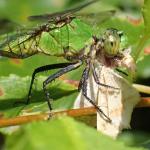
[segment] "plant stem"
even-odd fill
[[[142,37],[136,48],[136,51],[133,57],[134,57],[134,59],[136,62],[140,54],[143,49],[146,42],[148,38],[147,34],[143,34],[145,35],[143,36]]]
[[[85,118],[89,116],[90,117],[94,116],[95,115],[96,117],[96,109],[93,107],[88,107],[86,108],[72,109],[68,110],[55,112],[39,114],[34,115],[22,116],[17,117],[13,118],[1,118],[0,121],[0,127],[4,127],[13,126],[19,125],[32,122],[35,121],[48,120],[49,116],[53,116],[51,117],[54,118],[60,116],[70,116],[75,118],[79,120],[83,119],[81,117]],[[136,107],[150,107],[150,97],[145,97],[145,98],[143,97],[139,103],[138,103]]]
[[[138,91],[146,94],[150,94],[150,86],[147,86],[139,84],[133,84],[133,87],[137,89]]]
[[[60,116],[65,116],[63,115],[67,116],[76,117],[85,116],[92,115],[96,114],[96,109],[92,107],[88,107],[90,108],[85,108],[73,109],[62,111],[47,113],[38,114],[34,115],[21,116],[13,118],[1,118],[0,121],[0,127],[4,127],[13,126],[19,125],[32,122],[33,121],[48,120],[52,115],[52,119],[54,116],[54,118]]]

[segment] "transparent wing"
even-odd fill
[[[78,7],[61,12],[59,12],[51,14],[47,14],[36,16],[30,16],[29,19],[32,20],[46,20],[47,24],[42,24],[36,28],[29,31],[24,31],[20,30],[15,33],[0,37],[1,41],[3,41],[0,45],[0,55],[2,56],[20,58],[24,58],[28,57],[37,53],[43,53],[52,55],[56,54],[60,54],[60,50],[59,52],[57,48],[54,52],[50,52],[47,46],[41,47],[42,43],[44,43],[44,45],[49,45],[46,43],[51,43],[51,47],[53,47],[53,45],[57,45],[55,43],[62,45],[62,42],[65,43],[70,44],[64,40],[64,39],[68,39],[66,40],[69,41],[68,36],[68,32],[70,31],[65,31],[65,33],[63,36],[61,30],[53,33],[52,31],[55,30],[55,31],[68,24],[67,20],[66,22],[67,17],[71,15],[89,5],[97,1],[98,0],[92,0]],[[62,23],[64,24],[56,24],[60,21],[64,22]],[[42,36],[44,37],[45,41],[40,39],[43,39]],[[59,47],[59,49],[63,49],[61,48]],[[63,41],[62,40],[63,37]]]
[[[97,2],[99,0],[92,0],[88,2],[72,9],[65,10],[65,11],[53,13],[47,14],[37,15],[33,16],[29,16],[28,19],[31,21],[47,21],[52,22],[54,23],[57,19],[58,18],[62,18],[62,19],[67,17],[68,16],[72,15],[78,11],[79,11],[84,8],[92,4],[93,3]]]
[[[92,25],[94,24],[92,23],[97,24],[99,24],[106,20],[115,15],[116,11],[114,10],[107,10],[109,11],[104,11],[96,13],[82,14],[79,13],[75,15],[77,16],[77,17],[82,20],[86,23]]]
[[[55,25],[62,24],[62,23],[69,24],[73,19],[77,17],[86,23],[92,25],[94,27],[99,24],[105,21],[111,17],[115,14],[115,12],[114,10],[102,11],[99,12],[99,9],[97,13],[88,13],[95,8],[95,5],[93,5],[89,7],[86,7],[96,2],[98,2],[98,0],[93,0],[86,3],[81,5],[81,6],[71,9],[65,10],[67,11],[58,12],[50,14],[46,14],[34,16],[30,16],[29,19],[29,20],[36,21],[42,21],[55,24]],[[95,3],[99,5],[101,3]],[[83,10],[82,10],[83,8],[87,8]],[[72,17],[74,17],[74,18],[70,18]],[[70,19],[70,22],[69,20]]]
[[[10,32],[12,32],[17,28],[22,26],[6,18],[0,18],[0,35]]]
[[[1,38],[1,42],[2,41],[0,45],[0,56],[2,56],[14,58],[25,58],[30,56],[36,53],[37,53],[37,48],[34,46],[37,45],[37,39],[38,37],[31,38],[31,35],[27,35],[27,33],[25,32],[20,32],[18,31],[17,33],[13,33],[5,35],[4,34]]]
[[[3,41],[0,44],[0,56],[2,56],[14,58],[26,58],[38,53],[43,53],[47,55],[57,55],[55,56],[61,55],[63,54],[62,41],[64,43],[67,41],[61,39],[67,39],[68,34],[65,27],[65,25],[63,29],[55,27],[50,29],[49,31],[44,28],[48,26],[45,23],[43,26],[40,26],[31,30],[29,30],[21,29],[14,33],[10,33],[10,34],[0,36],[1,41]]]
[[[73,14],[87,6],[97,1],[98,0],[92,0],[78,7],[64,11],[65,12],[60,12],[52,14],[43,15],[35,16],[28,17],[32,20],[45,19],[47,23],[43,24],[43,23],[39,26],[30,30],[21,29],[15,33],[4,35],[6,36],[1,36],[0,38],[2,42],[0,45],[0,55],[2,56],[20,58],[24,58],[28,57],[37,53],[43,53],[49,55],[62,55],[63,53],[63,48],[61,47],[67,47],[69,44],[69,39],[70,31],[74,30],[74,25],[69,27],[71,29],[69,30],[68,31],[68,26],[67,24],[71,22],[65,22],[65,18],[67,21],[67,16]],[[98,21],[103,20],[109,17],[115,12],[111,11],[108,11],[110,12],[102,12],[97,14],[91,13],[92,14],[87,14],[77,15],[78,17],[82,16],[81,18],[87,22],[91,22],[92,24],[91,18],[92,18],[94,22]],[[60,20],[64,21],[63,24],[57,24],[56,19],[58,16]],[[101,18],[102,19],[97,19],[97,18]],[[56,47],[56,45],[60,45]]]

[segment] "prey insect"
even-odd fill
[[[67,73],[78,68],[84,64],[86,66],[83,72],[79,85],[79,90],[83,90],[83,94],[90,103],[102,114],[103,118],[110,122],[111,122],[110,118],[93,102],[91,98],[87,96],[87,80],[90,73],[92,73],[94,77],[96,83],[101,86],[118,90],[118,88],[101,83],[97,77],[95,70],[95,66],[96,60],[103,64],[109,66],[115,66],[115,64],[123,58],[121,46],[121,41],[122,33],[115,29],[107,29],[104,33],[100,38],[95,36],[92,37],[92,43],[86,46],[81,49],[73,50],[68,46],[63,48],[63,51],[55,51],[54,53],[50,53],[53,51],[47,51],[40,47],[40,41],[42,34],[46,32],[53,38],[56,38],[51,35],[51,31],[61,28],[67,24],[69,24],[74,18],[73,14],[77,11],[96,1],[94,0],[81,6],[81,7],[70,10],[68,10],[63,13],[59,13],[51,14],[40,16],[33,16],[29,19],[48,18],[48,23],[42,25],[34,30],[32,30],[27,32],[23,32],[19,34],[7,38],[6,42],[2,43],[0,47],[3,50],[0,50],[0,55],[6,57],[22,59],[26,58],[38,53],[42,53],[46,55],[59,57],[63,57],[64,59],[68,60],[68,63],[51,64],[49,65],[39,67],[34,70],[32,77],[27,99],[26,104],[30,103],[32,88],[36,74],[47,70],[56,69],[61,69],[55,73],[49,76],[43,83],[43,90],[45,94],[48,105],[50,110],[52,110],[51,100],[49,91],[48,91],[47,87],[52,81],[66,73]]]

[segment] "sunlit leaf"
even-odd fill
[[[32,123],[27,125],[22,126],[18,131],[9,136],[6,142],[6,149],[15,150],[22,150],[29,149],[27,150],[39,149],[37,150],[47,149],[60,150],[58,149],[65,150],[70,150],[70,147],[72,150],[76,150],[80,149],[85,150],[89,150],[94,149],[92,150],[103,149],[109,149],[111,144],[111,149],[122,150],[131,150],[138,149],[140,150],[142,148],[130,148],[125,146],[121,143],[113,140],[99,133],[95,130],[88,127],[83,124],[76,122],[72,119],[68,118],[60,118],[55,120],[47,122]],[[16,143],[17,140],[17,145]]]
[[[39,76],[36,80],[34,85],[30,104],[26,106],[27,105],[22,104],[18,105],[14,105],[16,101],[19,101],[24,102],[27,100],[27,96],[29,88],[31,78],[29,77],[20,77],[12,74],[8,77],[1,77],[0,80],[0,112],[4,114],[4,116],[10,117],[18,115],[24,113],[29,113],[29,114],[36,111],[38,112],[49,111],[44,94],[42,87],[43,82],[46,78],[46,76]],[[73,85],[61,80],[56,80],[56,81],[49,85],[49,92],[51,93],[51,97],[54,101],[53,104],[53,108],[56,109],[66,109],[71,108],[75,99],[77,92],[76,87]]]

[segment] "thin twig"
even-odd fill
[[[5,127],[19,125],[31,122],[33,121],[48,120],[49,116],[53,116],[51,117],[54,118],[56,117],[66,115],[64,116],[78,117],[85,116],[96,115],[96,109],[93,107],[90,107],[86,108],[72,109],[63,111],[47,113],[38,114],[34,115],[20,116],[13,118],[1,118],[0,121],[0,127]],[[137,106],[138,107],[150,107],[150,97],[145,97],[145,98],[143,97],[140,102]]]
[[[90,108],[74,109],[73,109],[62,111],[57,112],[45,113],[33,115],[21,116],[20,116],[13,118],[4,118],[0,119],[0,127],[5,127],[19,125],[31,122],[33,121],[48,120],[49,116],[56,117],[62,115],[60,116],[64,115],[73,117],[84,116],[96,114],[96,109],[92,107],[88,107]]]
[[[150,86],[143,85],[139,84],[133,84],[133,88],[134,86],[138,91],[146,94],[150,94]]]

